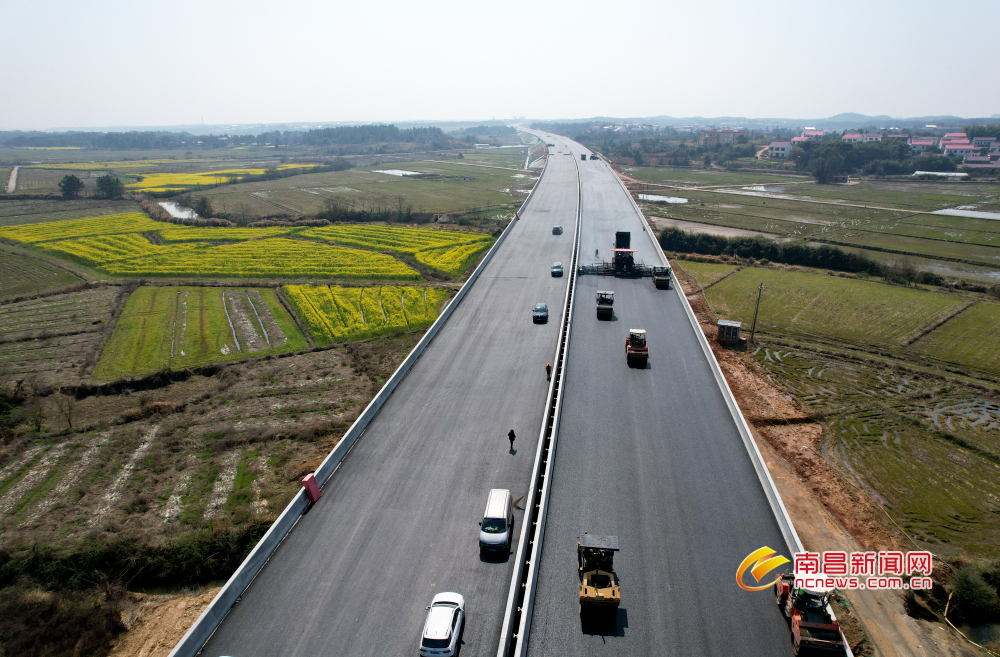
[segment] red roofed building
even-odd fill
[[[863,143],[863,135],[856,133],[849,133],[842,136],[842,140],[849,143]]]
[[[805,143],[811,140],[809,138],[802,136],[798,136],[800,137],[795,137],[791,139],[791,143],[793,146],[800,146]]]
[[[980,150],[967,143],[966,143],[964,144],[946,144],[943,146],[944,154],[946,155],[962,157],[963,158],[970,155],[977,155]]]
[[[806,129],[808,130],[804,130],[801,136],[809,140],[821,140],[824,135],[825,135],[825,131],[821,130],[810,130]]]
[[[927,150],[936,146],[936,141],[931,138],[914,138],[910,144],[913,151],[918,154],[921,154],[927,151]]]
[[[968,140],[967,133],[963,132],[958,133],[946,133],[942,139],[943,140],[951,140],[955,139]]]

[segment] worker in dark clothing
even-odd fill
[[[551,364],[547,364],[545,369],[546,369],[547,380],[551,380],[551,374],[552,368]]]
[[[515,433],[513,429],[511,429],[508,435],[508,436],[510,443],[510,449],[512,453],[514,449]]]

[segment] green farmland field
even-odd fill
[[[419,212],[443,212],[495,205],[520,205],[533,185],[533,176],[510,170],[470,166],[454,160],[436,161],[395,162],[375,167],[359,168],[336,172],[311,173],[276,180],[245,183],[220,187],[204,192],[218,210],[260,216],[315,214],[322,211],[327,201],[333,199],[361,208],[383,202],[393,209],[400,205]],[[388,170],[412,171],[429,177],[402,176],[378,172]]]
[[[996,343],[996,334],[1000,324],[1000,305],[986,302],[979,302],[959,314],[915,343],[914,347],[940,360],[1000,375],[1000,351]]]
[[[772,185],[784,183],[807,183],[810,188],[814,186],[812,177],[808,176],[783,173],[766,173],[694,169],[686,167],[630,167],[622,169],[627,175],[638,180],[683,186],[759,185]]]
[[[81,279],[64,270],[39,259],[23,255],[0,251],[0,299],[14,297],[20,295],[34,294],[80,282]]]
[[[683,260],[673,260],[672,264],[681,269],[690,276],[703,288],[717,281],[735,270],[736,266],[713,263],[705,263]]]
[[[747,267],[708,289],[706,295],[714,310],[722,317],[741,321],[748,324],[752,321],[758,286],[762,281],[767,287],[761,301],[758,322],[758,331],[817,337],[855,344],[903,346],[925,329],[946,318],[964,306],[968,301],[960,296],[827,275],[815,272],[796,272],[754,267]]]
[[[176,369],[302,349],[306,346],[306,340],[271,288],[176,287],[147,287],[140,287],[130,296],[94,371],[95,378],[109,380],[130,376],[140,376],[167,368]]]

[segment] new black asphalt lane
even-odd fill
[[[767,545],[790,557],[751,461],[675,290],[656,290],[650,280],[579,276],[576,289],[574,317],[565,381],[564,399],[536,597],[530,628],[528,654],[532,657],[559,655],[749,655],[791,655],[788,629],[769,591],[746,592],[734,580],[738,565],[752,550]],[[641,260],[653,265],[653,247],[626,195],[604,162],[580,162],[583,182],[581,261],[612,244],[615,230],[630,230]],[[614,562],[620,578],[622,603],[613,627],[582,625],[579,615],[576,540],[584,532],[618,535],[621,549]],[[623,343],[629,328],[646,328],[651,357],[646,370],[627,367]],[[595,291],[615,291],[615,313],[613,321],[596,320]]]
[[[547,391],[545,364],[552,361],[567,278],[550,277],[552,261],[569,263],[577,208],[577,170],[571,156],[553,156],[525,212],[445,326],[414,366],[323,490],[323,497],[299,522],[208,643],[203,655],[243,657],[416,654],[427,606],[436,592],[457,591],[468,603],[463,655],[495,655],[513,566],[513,557],[498,563],[479,558],[478,527],[490,488],[510,488],[516,499],[527,492]],[[531,309],[539,301],[548,303],[552,317],[547,325],[532,324]],[[516,454],[510,455],[507,431],[516,429]],[[562,236],[551,235],[553,223],[565,227]],[[519,534],[522,511],[517,511],[515,537]]]

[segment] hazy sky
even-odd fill
[[[1000,113],[1000,88],[992,55],[1000,12],[999,0],[966,0],[950,3],[919,0],[707,2],[631,0],[627,2],[516,0],[500,3],[457,1],[260,1],[78,2],[47,0],[0,0],[3,36],[0,40],[0,129],[41,129],[62,126],[157,125],[302,121],[533,118],[673,115],[820,118],[847,111],[900,117],[947,114],[969,117]]]

